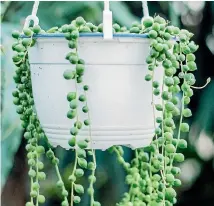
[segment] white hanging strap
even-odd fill
[[[35,1],[33,7],[32,11],[32,15],[37,16],[38,7],[39,5],[39,1]]]
[[[104,1],[104,10],[109,10],[109,1]]]
[[[104,5],[103,18],[103,29],[104,39],[112,39],[113,37],[112,19],[112,13],[109,8],[109,1],[104,1]]]
[[[24,28],[25,28],[29,27],[30,21],[33,21],[34,22],[34,26],[39,24],[39,20],[37,16],[38,7],[39,5],[39,1],[35,1],[33,6],[32,13],[32,14],[27,17],[25,21]]]
[[[143,15],[143,17],[148,17],[149,16],[149,12],[148,8],[147,1],[142,1]]]

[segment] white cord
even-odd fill
[[[109,10],[109,1],[104,1],[104,10]]]
[[[28,28],[31,21],[35,22],[34,23],[34,26],[39,24],[39,20],[37,16],[36,15],[38,10],[39,2],[40,1],[35,1],[33,6],[32,13],[31,15],[27,16],[26,20],[25,21],[24,28]]]
[[[39,1],[35,1],[33,6],[32,13],[33,16],[37,16],[38,7],[39,5]]]
[[[148,17],[149,16],[149,12],[148,8],[147,1],[142,1],[143,15],[144,17]]]
[[[113,38],[113,34],[112,23],[113,22],[112,17],[112,13],[109,8],[109,1],[104,1],[103,19],[103,35],[105,40],[108,40],[106,39],[111,40]]]

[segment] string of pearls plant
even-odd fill
[[[102,204],[94,200],[94,190],[96,162],[95,151],[87,149],[91,141],[90,112],[87,101],[87,93],[89,86],[84,84],[84,72],[85,66],[84,60],[79,57],[78,52],[78,43],[79,33],[86,32],[103,32],[103,28],[102,24],[96,26],[91,23],[87,23],[81,16],[69,24],[64,25],[60,28],[54,27],[45,32],[39,25],[23,29],[23,36],[19,31],[15,31],[11,34],[15,40],[12,49],[16,52],[13,57],[13,61],[16,66],[15,76],[13,77],[16,84],[16,89],[13,94],[17,112],[20,116],[22,126],[25,130],[24,136],[28,142],[26,146],[29,167],[30,187],[30,198],[25,206],[37,206],[45,202],[45,198],[40,192],[40,182],[46,178],[46,174],[42,172],[44,165],[40,159],[46,153],[47,158],[50,160],[55,168],[58,179],[57,186],[60,190],[62,195],[62,206],[68,206],[70,196],[70,205],[77,204],[81,202],[81,196],[85,191],[83,186],[78,182],[78,178],[82,177],[86,169],[91,171],[89,178],[89,187],[87,191],[90,196],[90,206],[98,206]],[[180,169],[174,165],[184,161],[184,155],[178,151],[187,147],[187,142],[181,138],[181,134],[189,131],[189,127],[188,123],[184,122],[186,118],[191,116],[191,110],[187,108],[193,93],[192,89],[195,82],[195,78],[192,72],[197,69],[194,52],[199,48],[194,42],[189,40],[194,35],[186,30],[185,31],[171,25],[159,16],[153,18],[149,17],[144,19],[142,23],[133,23],[132,27],[128,29],[117,24],[112,25],[114,33],[137,33],[135,34],[147,33],[150,40],[150,54],[147,58],[148,69],[148,73],[145,78],[146,81],[152,81],[152,92],[153,96],[161,96],[162,100],[162,104],[153,104],[154,114],[155,137],[149,147],[135,150],[135,156],[131,163],[124,162],[123,154],[124,152],[121,146],[115,146],[109,149],[110,152],[114,152],[127,173],[126,182],[130,187],[129,191],[123,195],[125,196],[117,206],[169,206],[176,203],[176,193],[173,187],[181,186],[181,181],[175,177],[180,173]],[[67,94],[68,108],[67,118],[71,119],[73,125],[70,129],[71,138],[68,143],[75,153],[75,157],[73,169],[69,177],[70,185],[70,195],[66,189],[58,168],[59,160],[55,156],[52,148],[40,125],[34,106],[28,56],[28,49],[34,46],[36,42],[35,35],[45,33],[64,33],[65,37],[68,41],[68,47],[72,50],[65,57],[75,68],[64,71],[64,75],[65,81],[73,81],[77,90],[71,91]],[[154,81],[154,72],[161,65],[164,69],[163,82]],[[82,140],[78,140],[78,134],[84,125],[88,127],[89,139]],[[79,118],[79,112],[85,113],[85,121]],[[48,144],[48,149],[42,146],[44,139]],[[177,127],[175,123],[176,119],[180,119]],[[183,94],[181,98],[177,97],[179,93]],[[156,116],[156,111],[159,111],[160,116]]]

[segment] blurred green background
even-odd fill
[[[178,190],[178,206],[214,206],[214,80],[214,1],[182,2],[159,2],[153,1],[148,3],[150,14],[151,16],[158,14],[168,19],[175,25],[189,30],[195,34],[194,39],[200,47],[196,54],[197,58],[198,69],[195,73],[197,80],[196,86],[201,86],[205,84],[207,78],[211,77],[212,81],[204,90],[195,90],[195,95],[192,99],[190,106],[194,114],[190,120],[191,128],[190,134],[186,138],[189,143],[188,149],[185,150],[186,161],[180,165],[182,172],[180,177],[184,184]],[[20,127],[19,118],[15,111],[15,107],[12,102],[12,97],[11,93],[15,86],[13,82],[14,66],[11,59],[13,53],[11,47],[13,40],[11,37],[12,30],[16,29],[21,30],[26,17],[31,13],[33,2],[19,1],[1,1],[1,101],[2,120],[1,151],[1,194],[2,206],[24,206],[25,202],[28,198],[29,187],[28,182],[25,146],[26,143],[23,137],[23,131]],[[40,3],[39,9],[37,14],[40,20],[40,25],[45,29],[71,22],[75,18],[82,15],[86,20],[96,24],[101,23],[102,19],[103,2],[94,1],[90,2],[47,1]],[[97,170],[96,195],[96,199],[100,201],[103,206],[113,206],[121,199],[122,195],[127,189],[124,181],[125,173],[116,160],[116,156],[107,152],[96,151],[98,166]],[[140,20],[142,16],[142,6],[141,1],[118,1],[116,2],[111,2],[111,9],[113,12],[114,22],[129,27],[133,21]],[[46,171],[48,175],[47,180],[42,183],[42,192],[47,198],[46,206],[55,206],[60,205],[60,195],[55,185],[56,181],[56,174],[49,162],[44,158]],[[55,151],[61,162],[60,167],[61,174],[67,183],[67,178],[72,168],[72,161],[73,157],[72,152],[57,148]],[[130,149],[125,148],[125,159],[130,160],[133,154]],[[87,205],[87,195],[80,205]],[[87,179],[80,180],[87,186]]]

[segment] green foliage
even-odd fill
[[[87,20],[90,19],[94,23],[98,23],[97,20],[102,18],[102,6],[101,2],[100,5],[95,2],[82,5],[78,3],[73,5],[73,2],[63,2],[65,3],[58,2],[50,3],[42,2],[43,5],[40,7],[39,12],[40,21],[44,29],[55,25],[55,18],[49,18],[52,13],[50,14],[52,11],[58,20],[57,23],[61,24],[68,23],[68,19],[72,19],[80,13],[83,13],[83,15]],[[210,103],[212,100],[212,89],[212,85],[211,85],[201,100],[201,111],[199,114],[199,124],[205,129],[212,135],[213,133],[212,117],[213,109]],[[29,13],[32,7],[32,3],[26,2],[13,2],[12,9],[8,9],[4,18],[7,21],[11,21],[19,23],[20,19],[24,19]],[[2,165],[11,165],[9,168],[12,166],[11,159],[13,159],[13,154],[11,157],[10,152],[11,145],[16,145],[15,152],[20,142],[20,130],[17,131],[11,134],[11,138],[8,138],[7,144],[7,148],[4,146],[4,140],[2,145],[5,149],[4,158],[1,158],[6,160]],[[121,25],[129,24],[133,21],[128,18],[123,18],[129,16],[124,12],[121,13],[117,11],[123,10],[120,4],[119,8],[115,11],[118,19],[114,19],[119,22],[124,21]],[[119,156],[119,160],[125,168],[129,167],[125,160]],[[186,105],[190,103],[190,99],[187,95],[184,99],[184,104]],[[166,72],[166,76],[171,76],[173,72],[170,68]],[[169,11],[173,14],[170,16],[177,18],[178,17],[171,9]],[[14,118],[13,120],[8,121],[8,125],[14,125]],[[154,11],[157,12],[159,8],[152,9],[156,6],[150,8],[150,11],[156,10]],[[157,122],[160,123],[162,122],[162,118],[157,118]],[[11,111],[10,115],[6,115],[12,118],[11,114],[15,114],[15,109],[13,112]],[[172,90],[176,91],[179,85],[176,85]],[[150,66],[151,70],[150,71],[154,70],[154,67]],[[13,68],[10,66],[5,67],[8,69]],[[86,110],[82,109],[88,113],[88,107]],[[29,45],[27,42],[22,45]],[[7,75],[11,76],[11,72],[10,74],[9,71]],[[155,90],[155,93],[161,93],[156,90]],[[14,9],[19,8],[18,12]],[[76,200],[80,197],[75,196]],[[11,91],[9,91],[9,95],[11,96]],[[8,167],[4,167],[2,170],[6,169]],[[16,11],[17,15],[13,15]],[[64,206],[68,203],[64,202]],[[160,59],[165,57],[160,56]],[[5,61],[6,63],[11,62],[9,61]],[[156,31],[158,29],[152,28]],[[168,97],[164,100],[170,99]],[[6,105],[7,103],[13,101],[7,101]],[[12,2],[8,2],[9,5]],[[56,8],[60,8],[57,11]],[[8,126],[4,127],[8,129]],[[4,130],[2,134],[5,134]],[[161,197],[161,194],[157,194]],[[116,2],[119,4],[121,2]],[[83,7],[87,9],[82,9]],[[6,36],[5,34],[1,36]],[[186,59],[188,59],[188,54]],[[49,185],[54,186],[49,183]],[[8,92],[7,90],[4,92]],[[4,116],[2,119],[4,120]],[[175,172],[174,170],[171,171]],[[101,178],[105,179],[104,177]],[[15,28],[15,26],[12,27]],[[200,132],[197,133],[200,134]],[[50,190],[53,191],[53,189]],[[53,192],[50,193],[53,194]],[[148,199],[148,197],[145,198]]]
[[[150,54],[146,60],[149,72],[145,77],[145,81],[152,81],[152,95],[162,96],[162,105],[153,105],[154,110],[161,111],[161,116],[156,117],[154,112],[154,119],[161,118],[161,123],[155,130],[155,139],[148,148],[136,150],[135,158],[128,165],[122,157],[124,153],[121,147],[114,147],[113,151],[117,153],[118,159],[128,173],[126,181],[130,188],[129,192],[118,205],[122,205],[132,203],[153,204],[166,203],[176,204],[176,193],[173,188],[174,180],[174,174],[171,170],[175,161],[179,163],[184,161],[184,155],[176,152],[177,148],[187,148],[186,140],[180,140],[180,133],[189,131],[189,125],[183,121],[183,118],[191,116],[191,112],[188,108],[184,108],[184,97],[192,97],[193,93],[191,87],[195,82],[190,80],[194,79],[194,75],[187,72],[196,70],[195,58],[190,54],[196,51],[198,47],[193,41],[189,42],[192,34],[185,30],[181,30],[168,24],[162,17],[156,16],[153,20],[152,16],[143,20],[143,25],[134,23],[130,30],[122,30],[119,24],[113,25],[114,32],[123,32],[148,33],[149,39],[154,39],[150,44]],[[99,27],[92,24],[86,24],[86,22],[82,17],[78,17],[69,24],[64,25],[60,28],[56,27],[49,29],[46,33],[55,32],[63,32],[68,42],[68,47],[73,50],[67,54],[65,58],[76,67],[74,70],[66,70],[63,75],[66,81],[74,81],[76,91],[71,91],[67,94],[68,106],[72,109],[67,112],[67,118],[76,120],[70,130],[72,136],[68,143],[75,151],[74,167],[69,178],[71,186],[71,201],[76,203],[81,201],[78,195],[84,193],[84,188],[81,184],[77,183],[79,177],[85,174],[82,169],[87,169],[92,171],[89,180],[90,184],[87,191],[90,196],[90,206],[100,204],[94,200],[94,183],[96,164],[95,154],[94,150],[88,152],[88,155],[92,156],[92,161],[88,162],[84,151],[88,148],[88,143],[91,139],[82,140],[78,140],[77,136],[83,125],[88,126],[91,131],[89,110],[87,110],[87,92],[89,87],[84,85],[84,62],[80,59],[77,48],[79,33],[86,32],[99,31]],[[30,44],[22,44],[23,39],[17,31],[13,32],[13,38],[18,39],[21,44],[13,47],[13,50],[17,52],[13,58],[13,62],[17,66],[16,75],[14,79],[18,89],[12,94],[15,98],[14,102],[17,106],[17,113],[21,115],[22,125],[27,130],[24,136],[28,141],[27,149],[28,153],[28,163],[30,168],[31,188],[30,196],[32,200],[28,203],[41,202],[46,201],[39,192],[39,188],[32,185],[39,185],[39,181],[44,180],[46,176],[44,172],[39,171],[39,157],[44,152],[44,148],[38,144],[41,137],[45,137],[44,133],[39,125],[39,120],[33,111],[32,104],[27,103],[32,95],[32,88],[26,85],[30,80],[30,75],[29,64],[27,56],[29,47],[33,46],[33,38],[34,28],[29,27],[24,29],[24,34],[32,39]],[[63,198],[62,205],[68,205],[67,197],[68,193],[63,185],[61,177],[57,168],[59,161],[50,148],[46,155],[55,166],[59,179],[57,184],[61,189]],[[177,77],[175,72],[169,73],[164,71],[163,78],[163,82],[158,82],[153,80],[154,73],[156,68],[160,63],[165,71],[181,69]],[[78,106],[78,101],[84,103],[84,109],[81,111],[87,114],[88,119],[83,121],[79,119]],[[173,138],[176,127],[174,123],[173,116],[180,115],[180,120],[177,139]],[[181,110],[176,106],[180,100],[175,98],[177,93],[182,89]],[[161,178],[158,183],[152,176],[159,175]],[[170,41],[173,35],[179,39],[179,41]],[[187,59],[186,64],[189,69],[184,70],[183,63]],[[82,91],[77,90],[78,83],[82,85]],[[38,27],[36,33],[44,32]],[[180,83],[179,77],[183,81],[180,89],[179,83]],[[25,90],[19,87],[23,83]],[[146,161],[140,165],[140,160]],[[157,195],[157,192],[163,195],[161,197]],[[162,90],[158,89],[162,84]],[[173,89],[176,85],[179,89]],[[140,186],[139,181],[144,182]],[[176,48],[169,52],[172,47]],[[19,54],[24,52],[24,56]],[[177,180],[177,185],[181,184]],[[147,195],[142,198],[142,194]],[[153,69],[149,69],[152,65]],[[23,120],[22,116],[26,116]]]
[[[177,152],[177,148],[186,148],[188,143],[184,140],[181,140],[181,132],[189,132],[189,125],[184,122],[184,118],[191,116],[191,109],[185,108],[184,99],[192,96],[193,92],[191,88],[195,82],[194,75],[188,72],[196,70],[195,58],[193,54],[198,48],[193,41],[190,41],[192,34],[186,30],[179,30],[179,28],[171,26],[160,16],[156,16],[154,19],[150,17],[144,18],[143,23],[145,29],[148,33],[149,38],[154,39],[150,44],[150,54],[146,60],[149,72],[145,77],[145,81],[152,81],[153,91],[153,95],[160,96],[162,97],[162,103],[160,104],[153,105],[154,110],[161,111],[161,116],[153,116],[159,124],[155,131],[156,135],[150,146],[147,148],[135,150],[136,154],[128,171],[127,179],[127,184],[131,186],[128,194],[126,194],[118,206],[127,205],[132,203],[150,205],[172,205],[176,203],[176,193],[173,187],[181,184],[180,180],[175,181],[174,172],[172,171],[173,163],[180,163],[184,161],[184,155]],[[164,70],[163,81],[158,83],[153,79],[156,67],[162,64]],[[177,134],[175,128],[174,117],[174,116],[180,115],[180,117]],[[119,162],[124,165],[122,156],[117,152]],[[182,90],[182,95],[181,99],[176,98],[176,95]],[[180,40],[174,42],[171,40],[172,36],[176,37]],[[181,109],[176,106],[179,101],[181,105]],[[176,75],[176,70],[181,70],[177,77]],[[158,89],[159,85],[163,85],[161,91]],[[189,69],[183,69],[186,63]],[[159,182],[155,181],[157,174]],[[175,72],[166,72],[170,69]],[[171,48],[175,48],[170,52],[169,52]],[[141,164],[140,161],[146,161]],[[142,181],[141,185],[137,184]]]
[[[3,187],[7,179],[9,173],[13,165],[14,160],[14,156],[18,149],[21,141],[22,135],[19,118],[16,114],[16,109],[12,102],[13,102],[13,98],[11,94],[14,89],[14,85],[12,81],[13,68],[13,64],[10,60],[12,57],[12,53],[11,48],[8,47],[13,44],[11,40],[7,34],[12,32],[12,29],[15,27],[12,24],[8,25],[3,24],[2,31],[1,40],[4,44],[4,49],[7,53],[7,56],[3,53],[1,57],[2,65],[1,71],[2,76],[2,80],[1,84],[2,88],[1,98],[2,102],[1,101],[2,111],[2,129],[1,134],[2,132],[1,141],[1,159],[2,163],[1,172],[1,187]]]

